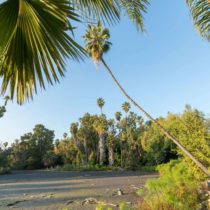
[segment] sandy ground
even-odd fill
[[[135,192],[138,187],[143,187],[147,179],[158,177],[154,174],[147,174],[139,172],[129,172],[125,171],[113,172],[64,172],[42,171],[20,171],[18,172],[13,172],[12,174],[0,176],[0,210],[14,209],[29,210],[95,210],[96,204],[84,203],[84,200],[88,198],[93,198],[100,202],[110,203],[116,205],[123,201],[123,202],[127,202],[127,205],[134,208],[139,199]],[[123,196],[115,195],[119,187],[123,191]],[[118,209],[116,206],[112,209]]]

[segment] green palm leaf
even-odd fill
[[[193,18],[195,27],[203,37],[210,41],[210,0],[186,0],[188,7],[189,5],[190,11],[191,13]]]
[[[9,87],[11,99],[16,94],[18,103],[22,103],[25,98],[33,97],[33,91],[37,91],[37,83],[38,81],[41,88],[45,88],[45,83],[46,81],[52,84],[58,81],[58,76],[63,76],[65,69],[65,58],[70,57],[74,59],[80,59],[82,56],[82,48],[68,35],[66,30],[70,28],[70,19],[77,20],[77,16],[67,0],[46,0],[44,1],[22,0],[17,1],[9,0],[0,5],[0,35],[1,41],[0,45],[1,49],[1,57],[5,58],[1,61],[0,74],[2,81],[1,93],[4,94]]]
[[[147,0],[121,0],[121,8],[126,11],[127,16],[136,24],[137,29],[144,31],[143,14],[147,12],[147,7],[149,3],[149,1]]]
[[[100,19],[102,19],[104,22],[107,21],[110,23],[116,23],[120,18],[120,6],[118,0],[70,0],[71,4],[75,9],[75,10],[79,11],[79,14],[82,21],[87,22],[96,22]]]

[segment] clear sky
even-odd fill
[[[168,0],[152,0],[148,13],[145,17],[145,23],[148,34],[140,34],[135,28],[125,17],[120,24],[110,28],[111,34],[112,49],[105,57],[105,59],[121,83],[131,96],[150,113],[153,117],[165,116],[168,111],[178,113],[184,109],[185,104],[189,104],[198,109],[206,113],[210,113],[210,46],[208,42],[202,39],[194,29],[189,12],[183,0],[170,1]],[[10,102],[7,108],[7,112],[4,117],[0,119],[0,141],[12,141],[27,132],[31,131],[35,124],[39,123],[43,124],[48,128],[54,130],[57,138],[61,138],[64,132],[69,133],[70,124],[87,112],[92,113],[99,113],[96,103],[97,97],[103,97],[106,102],[104,111],[109,117],[113,117],[115,112],[121,110],[121,104],[126,100],[118,90],[108,74],[101,65],[97,70],[92,62],[87,59],[84,63],[76,63],[72,60],[67,61],[67,70],[66,77],[62,79],[60,83],[52,87],[49,86],[46,91],[39,92],[32,102],[20,106],[15,103]],[[78,32],[82,34],[83,29],[80,28]],[[135,108],[132,109],[140,114]]]

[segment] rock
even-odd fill
[[[82,205],[91,204],[97,204],[100,203],[96,200],[98,199],[93,198],[86,198],[82,203]]]
[[[67,201],[65,205],[68,205],[74,203],[74,201],[72,200],[68,200],[70,201]]]

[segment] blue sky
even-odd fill
[[[190,15],[184,1],[152,0],[148,13],[145,17],[145,22],[147,33],[143,34],[137,32],[134,26],[124,17],[120,24],[110,28],[111,34],[112,49],[105,57],[105,59],[123,86],[133,98],[154,117],[165,116],[168,111],[178,113],[184,109],[185,104],[189,104],[208,114],[210,105],[210,84],[209,80],[210,76],[210,47],[208,42],[202,39],[194,29]],[[66,77],[62,79],[60,83],[52,87],[48,86],[46,91],[39,91],[38,95],[34,97],[34,100],[21,106],[10,102],[7,108],[7,112],[4,117],[0,120],[0,141],[7,141],[11,142],[25,133],[31,131],[35,124],[39,123],[43,124],[48,128],[54,130],[57,138],[61,138],[64,132],[69,133],[70,124],[87,112],[94,114],[99,112],[96,103],[97,97],[103,97],[106,102],[104,111],[109,117],[113,117],[115,112],[121,110],[121,104],[126,100],[116,87],[108,74],[101,65],[97,70],[92,62],[87,60],[83,63],[79,63],[69,60],[66,68],[67,70]],[[79,39],[83,32],[83,28],[79,28]],[[134,111],[140,114],[137,110],[132,107]]]

